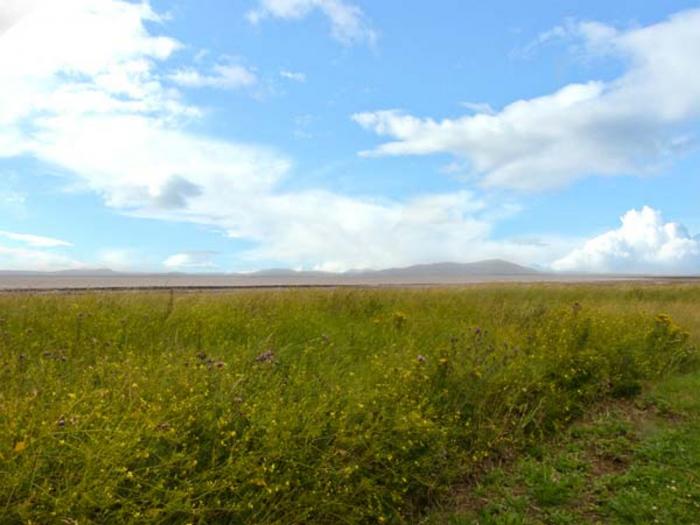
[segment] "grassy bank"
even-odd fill
[[[512,285],[433,290],[297,290],[211,294],[132,293],[68,295],[0,295],[0,523],[76,520],[80,523],[396,523],[417,521],[434,503],[446,500],[456,484],[479,473],[499,458],[515,456],[565,429],[596,401],[634,397],[643,383],[694,367],[700,323],[695,317],[700,288],[691,286],[588,285],[584,286]]]
[[[532,447],[513,463],[493,468],[476,483],[457,487],[443,509],[435,511],[424,523],[440,525],[553,524],[609,523],[622,524],[639,524],[656,523],[674,525],[700,523],[700,372],[663,379],[633,401],[614,401],[597,407],[565,432],[542,445]]]

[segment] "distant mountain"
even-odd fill
[[[377,275],[398,276],[414,276],[418,277],[431,276],[449,277],[470,276],[501,276],[524,275],[535,275],[540,273],[537,270],[499,259],[493,259],[469,263],[455,263],[447,262],[443,263],[423,264],[400,268],[393,268],[364,273],[372,273]]]
[[[148,272],[117,272],[107,268],[87,269],[77,269],[49,272],[27,271],[0,271],[0,276],[36,277],[101,278],[120,278],[125,277],[144,278],[151,277],[160,279],[165,278],[193,278],[200,279],[213,278],[246,280],[261,279],[268,281],[277,280],[282,281],[290,279],[294,282],[306,279],[319,279],[343,281],[349,279],[370,279],[374,281],[388,280],[421,281],[431,279],[437,282],[444,278],[456,279],[454,278],[545,275],[537,270],[499,259],[494,259],[468,263],[446,262],[377,270],[359,269],[340,273],[317,271],[302,271],[280,268],[267,269],[248,273],[200,273],[192,274],[177,272],[162,273]]]
[[[366,269],[356,269],[341,273],[317,271],[300,271],[282,268],[262,270],[245,274],[256,277],[326,277],[341,276],[364,277],[414,277],[418,278],[427,277],[496,276],[531,275],[540,274],[537,270],[499,259],[493,259],[469,263],[460,263],[448,262],[414,265],[406,267],[391,268],[378,270]]]

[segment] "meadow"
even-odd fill
[[[421,523],[431,509],[450,498],[455,486],[477,480],[542,443],[566,432],[600,402],[634,398],[659,379],[698,369],[700,285],[621,284],[515,284],[426,289],[286,289],[216,293],[138,292],[0,295],[0,523],[157,523],[166,524]]]

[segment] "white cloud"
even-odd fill
[[[159,18],[147,5],[111,0],[67,0],[59,4],[46,0],[16,22],[0,36],[0,69],[4,73],[0,87],[0,156],[30,155],[68,171],[82,187],[99,193],[110,206],[125,209],[185,208],[190,199],[206,200],[207,194],[223,192],[240,194],[268,190],[288,169],[289,161],[268,148],[212,139],[187,132],[187,124],[201,115],[200,109],[183,103],[179,92],[162,84],[157,67],[182,45],[173,39],[152,35],[145,27],[145,22],[160,22]]]
[[[287,261],[296,267],[317,267],[328,270],[341,270],[360,267],[382,267],[401,264],[407,261],[424,261],[436,258],[464,258],[469,252],[470,245],[486,236],[490,229],[489,224],[474,217],[484,206],[469,193],[424,196],[407,202],[377,201],[350,198],[323,191],[308,191],[294,194],[270,195],[251,204],[265,211],[260,214],[246,214],[255,221],[247,221],[237,225],[244,237],[262,239],[259,247],[246,254],[250,260],[268,260]],[[239,233],[236,228],[230,228],[234,234]]]
[[[307,77],[305,73],[286,70],[280,70],[280,76],[287,79],[302,83],[306,82]]]
[[[126,248],[107,248],[105,249],[101,249],[97,255],[97,261],[99,265],[113,270],[122,271],[129,271],[137,269],[142,261],[140,256],[135,250]]]
[[[250,210],[243,210],[242,221],[227,228],[231,236],[260,240],[257,247],[242,254],[242,260],[258,266],[261,261],[278,261],[290,267],[340,271],[355,268],[382,268],[440,261],[473,261],[487,258],[502,257],[524,264],[545,264],[564,253],[570,244],[551,238],[551,245],[544,247],[524,244],[513,240],[495,240],[491,238],[493,222],[498,215],[507,216],[512,210],[491,205],[467,191],[454,193],[421,195],[404,201],[351,198],[325,191],[315,190],[290,194],[268,195],[248,204]],[[252,213],[254,207],[260,212]]]
[[[461,102],[460,105],[476,114],[483,114],[494,115],[497,113],[490,104],[481,102]]]
[[[621,217],[621,226],[589,240],[581,247],[554,262],[552,266],[555,270],[566,271],[670,274],[700,274],[700,239],[691,236],[682,225],[670,222],[664,222],[660,212],[647,206],[639,210],[630,210]]]
[[[181,45],[170,38],[149,35],[144,26],[145,21],[158,22],[159,18],[147,5],[112,1],[68,0],[60,2],[36,1],[35,8],[13,22],[0,37],[0,69],[3,73],[0,88],[0,156],[34,152],[42,145],[33,139],[33,132],[41,133],[45,120],[60,114],[87,118],[97,114],[166,113],[174,116],[188,114],[188,108],[181,103],[177,93],[164,89],[153,71],[153,61],[166,59]]]
[[[66,0],[60,3],[46,0],[0,35],[0,46],[0,158],[26,154],[56,167],[72,187],[99,194],[108,207],[133,216],[201,224],[252,244],[236,257],[242,267],[282,264],[286,266],[340,270],[358,267],[382,267],[440,260],[466,261],[503,255],[519,262],[546,262],[563,253],[556,243],[546,249],[516,242],[490,240],[496,210],[468,191],[449,194],[422,195],[400,200],[351,197],[324,190],[288,191],[282,187],[293,171],[288,157],[268,147],[211,138],[191,131],[191,121],[202,118],[202,110],[185,102],[179,90],[162,79],[170,57],[183,45],[165,36],[155,36],[145,22],[163,23],[147,5],[111,0]],[[92,262],[118,269],[157,268],[163,265],[132,249],[103,250]],[[75,261],[55,256],[50,264],[76,265]],[[168,264],[183,264],[189,261],[177,254]]]
[[[182,270],[213,269],[217,267],[213,260],[216,253],[211,251],[189,251],[185,252],[179,253],[170,256],[163,261],[164,266],[172,270]]]
[[[679,129],[700,117],[700,70],[697,66],[697,56],[700,49],[700,8],[675,14],[666,21],[645,27],[622,31],[597,23],[590,22],[571,25],[567,30],[582,40],[588,53],[607,53],[623,59],[627,64],[626,72],[611,82],[595,81],[567,85],[554,93],[531,99],[515,101],[494,114],[483,113],[439,120],[417,117],[395,110],[359,113],[352,117],[362,127],[395,140],[378,146],[364,155],[421,155],[448,153],[467,161],[485,186],[535,190],[558,187],[592,174],[606,175],[629,174],[648,171],[649,167],[677,151]],[[560,36],[565,32],[562,28],[555,36]]]
[[[53,271],[67,269],[76,269],[86,267],[83,263],[63,254],[37,249],[11,247],[0,245],[0,270],[29,271]]]
[[[343,0],[259,0],[257,8],[248,12],[247,17],[251,23],[257,24],[266,18],[271,17],[293,20],[304,18],[316,9],[320,11],[331,21],[331,34],[337,40],[346,45],[358,43],[366,43],[372,46],[376,41],[377,35],[368,22],[363,12],[358,6]]]
[[[0,5],[0,34],[3,32],[25,15],[31,11],[41,0],[4,0]]]
[[[192,87],[196,88],[207,87],[223,89],[235,89],[245,87],[251,87],[257,83],[257,77],[254,72],[240,65],[215,65],[212,69],[212,74],[203,74],[199,71],[190,67],[180,69],[168,75],[169,79],[176,84],[185,87]]]
[[[44,248],[73,246],[70,242],[53,238],[30,234],[10,232],[8,231],[0,231],[0,237],[1,237],[27,245],[31,247],[40,247]]]
[[[80,268],[84,266],[82,263],[60,252],[60,248],[72,247],[71,243],[63,240],[32,234],[4,231],[0,231],[0,238],[10,241],[10,244],[0,243],[0,270],[24,270],[51,271],[72,268]]]

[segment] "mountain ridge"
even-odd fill
[[[129,272],[117,271],[107,268],[98,268],[74,269],[51,271],[9,270],[0,270],[0,276],[42,276],[87,277],[152,276],[180,276],[184,275],[248,277],[261,278],[288,277],[316,277],[349,276],[356,277],[379,276],[396,277],[415,276],[423,277],[432,276],[478,276],[491,275],[495,276],[504,275],[534,275],[543,273],[532,268],[501,259],[486,259],[472,262],[441,262],[416,264],[403,267],[393,267],[378,269],[353,269],[342,272],[336,272],[313,270],[296,270],[284,268],[273,268],[257,270],[252,272],[200,272],[196,273],[180,272]]]

